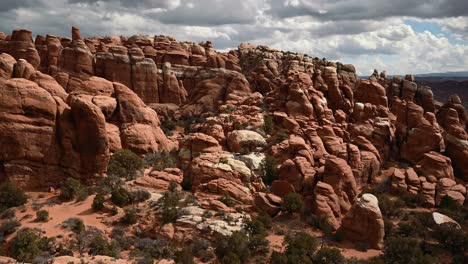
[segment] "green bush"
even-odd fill
[[[447,209],[445,210],[455,211],[461,209],[461,207],[457,202],[447,195],[444,195],[441,200],[440,205],[439,205],[441,209]]]
[[[228,194],[225,193],[219,200],[220,201],[224,204],[229,207],[233,207],[236,203],[234,199]]]
[[[142,159],[137,155],[130,150],[126,149],[118,150],[113,154],[108,166],[107,173],[110,175],[116,176],[121,178],[132,179],[136,177],[138,171],[142,169],[144,164]]]
[[[103,194],[97,193],[93,200],[92,207],[92,209],[95,211],[99,211],[103,209],[104,207],[105,198]]]
[[[135,224],[137,221],[137,215],[135,210],[133,209],[125,209],[124,211],[124,215],[121,219],[121,222],[125,224],[130,225]]]
[[[274,180],[278,179],[278,173],[276,165],[277,164],[276,160],[273,156],[267,155],[265,156],[264,165],[264,175],[263,180],[265,184],[270,185]]]
[[[49,245],[52,241],[50,238],[42,237],[38,231],[28,228],[19,230],[15,237],[12,240],[9,249],[10,256],[21,262],[31,262],[44,251],[49,250]]]
[[[77,179],[71,178],[67,178],[67,179],[64,184],[60,190],[59,198],[63,201],[70,201],[77,197],[79,194],[83,192],[83,188],[81,184]]]
[[[317,247],[317,242],[315,238],[304,232],[299,232],[294,234],[288,234],[285,239],[287,245],[285,253],[287,255],[289,263],[310,263],[314,253]]]
[[[265,115],[264,117],[263,130],[264,130],[266,134],[272,134],[270,133],[274,130],[274,126],[273,117],[271,115]]]
[[[271,216],[267,213],[263,211],[261,212],[260,212],[256,219],[261,222],[262,222],[265,228],[270,229],[272,226],[272,220]]]
[[[177,220],[179,212],[181,198],[179,192],[178,192],[172,188],[169,188],[173,190],[171,192],[171,190],[164,192],[163,196],[158,202],[160,206],[161,210],[162,218],[163,223],[169,223],[174,222]]]
[[[237,261],[235,260],[241,261],[239,263],[246,261],[250,255],[249,242],[248,237],[244,233],[238,232],[233,232],[231,236],[227,237],[222,237],[218,240],[216,250],[215,250],[217,257],[225,262],[225,256],[227,261]],[[229,262],[232,263],[237,263],[235,262]]]
[[[153,154],[152,161],[153,169],[159,171],[160,171],[167,168],[175,168],[176,166],[176,159],[172,156],[170,152],[166,151],[160,151],[162,152],[157,152]]]
[[[452,223],[444,223],[435,227],[435,236],[439,242],[443,247],[449,251],[454,254],[462,254],[468,250],[468,237],[464,231],[459,228],[456,224]]]
[[[251,251],[253,252],[260,253],[264,253],[268,252],[269,241],[266,239],[267,231],[264,225],[260,220],[256,219],[249,221],[246,224],[245,229],[247,232],[249,236],[249,242],[248,246]]]
[[[321,249],[316,252],[313,258],[313,263],[320,264],[343,264],[345,263],[345,259],[343,255],[341,254],[340,250],[336,248],[326,247],[322,247]]]
[[[73,217],[74,218],[70,218],[63,222],[62,225],[65,228],[67,228],[77,234],[83,233],[85,230],[85,226],[82,219]]]
[[[175,262],[178,264],[193,264],[195,263],[193,259],[194,258],[193,254],[192,249],[191,247],[185,247],[181,250],[176,252],[175,257]]]
[[[96,234],[91,240],[89,244],[89,254],[92,255],[103,255],[118,258],[120,253],[120,250],[117,243],[114,240],[109,243],[106,238],[99,234]]]
[[[170,120],[163,120],[160,126],[163,131],[166,135],[170,136],[174,133],[172,132],[176,127],[176,123]]]
[[[222,259],[222,263],[225,264],[241,264],[241,260],[240,260],[239,256],[232,252],[228,252]]]
[[[300,194],[296,193],[290,193],[283,197],[281,204],[281,209],[291,214],[293,213],[302,211],[304,205],[303,202],[302,197]]]
[[[7,208],[16,207],[25,204],[27,200],[27,197],[23,190],[17,187],[13,182],[7,181],[0,184],[0,211],[6,210]]]
[[[401,263],[416,264],[428,263],[421,249],[420,244],[416,239],[403,237],[391,237],[385,240],[385,253],[384,257],[386,263]]]
[[[172,259],[174,256],[176,250],[173,244],[165,239],[158,239],[145,238],[139,239],[136,243],[137,255],[144,256],[150,256],[156,259]]]
[[[45,210],[40,210],[36,212],[36,220],[40,222],[47,222],[49,219],[49,212]]]
[[[21,226],[20,222],[16,220],[6,220],[8,221],[4,221],[0,226],[0,245],[6,237],[11,234],[15,232],[16,232],[17,228]]]
[[[210,241],[207,240],[203,238],[197,238],[193,241],[192,250],[193,254],[201,260],[205,262],[203,259],[204,258],[207,260],[212,259],[210,258],[206,259],[208,257],[213,257],[208,253],[212,253],[208,251],[211,245]]]
[[[101,178],[97,184],[96,189],[96,193],[99,193],[104,195],[109,194],[110,194],[112,190],[119,188],[123,185],[124,181],[120,177],[113,175],[109,175],[108,173],[107,177],[105,177]]]
[[[288,257],[283,253],[275,251],[273,251],[271,256],[270,259],[270,264],[288,264]]]
[[[2,210],[4,211],[0,213],[0,219],[11,219],[15,217],[15,212],[13,208],[9,208],[4,210]]]
[[[111,199],[114,204],[120,207],[122,207],[131,203],[131,194],[125,188],[122,187],[112,190],[111,195]]]
[[[147,200],[151,197],[151,195],[148,191],[144,190],[138,190],[136,191],[130,192],[130,197],[132,202],[136,203],[143,202]]]
[[[115,226],[117,227],[114,227],[111,233],[111,238],[117,242],[121,248],[125,250],[129,250],[135,243],[135,237],[129,235],[129,231],[125,228],[119,226]]]
[[[192,183],[190,178],[184,178],[181,184],[182,189],[186,191],[190,191],[192,188]]]

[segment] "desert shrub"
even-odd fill
[[[264,175],[263,180],[265,184],[270,185],[274,180],[278,179],[278,173],[276,165],[277,164],[276,160],[273,156],[267,155],[265,156],[264,165]]]
[[[384,224],[385,238],[388,237],[389,237],[393,234],[394,230],[394,225],[393,223],[388,217],[384,216],[383,217]]]
[[[110,175],[116,176],[122,178],[130,179],[134,179],[139,171],[143,168],[143,160],[137,155],[130,150],[126,149],[118,150],[113,154],[108,166],[107,173]]]
[[[208,256],[211,256],[209,251],[208,251],[211,245],[211,243],[207,240],[203,238],[199,238],[193,241],[192,250],[193,254],[200,259],[205,258]],[[207,261],[201,260],[205,262]],[[210,260],[208,259],[207,259],[205,260]]]
[[[267,234],[266,229],[263,223],[257,219],[253,219],[255,220],[248,221],[246,224],[245,229],[249,235],[249,242],[248,246],[251,251],[253,252],[264,253],[268,252],[269,241],[265,238]]]
[[[145,190],[138,190],[130,192],[130,197],[132,202],[136,203],[143,202],[149,199],[151,196],[150,192],[149,192]]]
[[[172,156],[170,152],[166,151],[161,151],[159,152],[153,153],[152,162],[153,169],[156,170],[160,171],[166,168],[172,168],[176,167],[176,159]]]
[[[394,236],[386,239],[385,244],[385,253],[384,258],[386,263],[406,263],[410,264],[423,263],[428,263],[421,249],[420,244],[416,239],[403,237]]]
[[[118,213],[118,208],[115,206],[114,205],[111,209],[111,215],[117,215]]]
[[[131,195],[129,191],[122,187],[112,190],[111,195],[111,199],[114,204],[120,207],[122,207],[131,203]]]
[[[49,212],[45,210],[40,210],[36,212],[36,220],[40,222],[47,222],[49,219]]]
[[[135,237],[127,235],[129,234],[128,230],[124,228],[117,226],[118,227],[114,227],[111,233],[111,238],[116,241],[122,249],[127,250],[131,248],[134,245],[135,241]]]
[[[288,130],[283,130],[285,129],[281,130],[275,135],[275,138],[274,143],[279,143],[289,138],[289,134]]]
[[[219,201],[220,201],[225,204],[225,205],[229,207],[233,207],[236,203],[234,199],[232,197],[225,193],[220,199],[219,197]]]
[[[264,130],[266,134],[272,134],[270,133],[274,130],[274,126],[273,117],[271,115],[265,115],[264,117],[263,130]]]
[[[15,185],[13,182],[7,181],[0,184],[0,211],[2,211],[8,208],[15,207],[25,204],[27,200],[27,197],[23,190]]]
[[[298,232],[294,234],[288,234],[285,238],[287,245],[285,253],[288,259],[288,263],[312,263],[311,260],[315,251],[317,247],[317,242],[315,238],[304,232]]]
[[[78,196],[82,191],[83,188],[79,180],[70,177],[69,179],[68,177],[64,184],[60,189],[59,199],[63,201],[68,201],[72,200]]]
[[[170,136],[174,133],[172,132],[176,127],[176,123],[170,120],[165,119],[165,120],[162,121],[160,126],[163,131],[166,135]]]
[[[175,255],[175,262],[178,264],[193,264],[195,263],[193,259],[194,258],[192,250],[192,247],[184,247],[183,249],[176,252]]]
[[[379,203],[379,207],[383,216],[391,218],[394,217],[399,216],[401,213],[401,208],[404,207],[404,203],[400,198],[396,197],[391,198],[388,194],[382,193],[378,191],[371,189],[370,189],[365,191],[365,192],[373,194],[378,199]]]
[[[137,215],[135,210],[133,209],[125,209],[124,212],[124,216],[122,216],[121,221],[123,223],[129,225],[135,224],[137,221]]]
[[[419,206],[424,206],[426,202],[424,197],[422,193],[413,194],[405,190],[403,190],[396,192],[396,193],[401,200],[403,200],[406,205],[407,206],[411,208],[415,208]]]
[[[300,212],[303,208],[304,204],[303,203],[302,197],[300,194],[296,193],[290,193],[283,197],[281,204],[281,209],[291,214],[296,212]]]
[[[15,217],[15,213],[14,209],[10,208],[6,209],[4,211],[0,212],[0,219],[11,219]]]
[[[116,258],[120,255],[120,250],[116,241],[113,241],[109,242],[106,238],[99,234],[96,234],[91,240],[89,244],[89,254],[92,255],[103,255],[112,257]]]
[[[192,182],[190,178],[184,178],[181,184],[182,189],[186,191],[190,191],[192,188]]]
[[[63,222],[62,225],[65,228],[67,228],[72,231],[76,234],[83,233],[85,230],[85,226],[82,220],[83,219],[72,217],[74,218],[70,218]]]
[[[49,245],[52,240],[45,237],[41,237],[40,233],[38,231],[31,229],[28,228],[19,230],[15,237],[12,240],[9,249],[10,256],[21,262],[31,262],[43,252],[49,249]]]
[[[435,237],[444,248],[454,254],[462,254],[468,250],[468,237],[464,231],[459,228],[456,224],[452,223],[444,223],[436,226],[434,234],[435,234]]]
[[[441,209],[447,209],[445,210],[455,211],[460,209],[461,207],[457,202],[447,195],[446,195],[444,196],[443,196],[440,202],[440,205],[439,205]]]
[[[59,257],[60,256],[73,256],[73,251],[71,250],[67,247],[66,248],[62,242],[60,242],[57,247],[56,251]]]
[[[2,243],[5,238],[9,235],[13,233],[17,230],[17,228],[21,226],[20,222],[16,220],[6,220],[8,221],[4,221],[0,226],[0,243]]]
[[[120,177],[113,175],[108,174],[107,177],[104,177],[99,180],[96,185],[96,193],[104,195],[109,194],[110,194],[112,190],[119,188],[123,185],[124,181]]]
[[[222,263],[225,264],[241,264],[241,260],[240,260],[239,256],[232,252],[228,252],[222,259]]]
[[[164,192],[164,193],[162,198],[158,201],[161,211],[162,219],[163,223],[168,223],[175,222],[177,219],[179,212],[180,203],[181,197],[179,192],[172,188],[169,189],[171,190]]]
[[[249,243],[248,238],[245,233],[237,232],[233,232],[231,236],[222,237],[218,240],[217,245],[215,252],[219,259],[222,259],[224,264],[225,256],[227,261],[235,261],[237,258],[239,261],[238,263],[244,262],[250,255]],[[235,263],[237,262],[229,262],[231,263]]]
[[[345,263],[345,259],[343,255],[341,254],[340,250],[336,248],[327,247],[323,247],[317,251],[313,257],[313,263],[320,264],[343,264]]]
[[[248,247],[251,251],[252,252],[259,253],[263,254],[268,252],[269,245],[269,241],[266,239],[266,235],[264,234],[256,234],[249,237],[249,239]]]
[[[158,239],[144,238],[138,240],[135,246],[137,250],[136,254],[142,256],[149,256],[153,258],[160,259],[164,258],[165,259],[173,259],[175,252],[175,247],[172,243],[165,239]]]
[[[267,213],[263,211],[261,212],[260,212],[256,219],[261,222],[264,226],[265,228],[270,229],[272,226],[272,220],[271,216]]]
[[[248,221],[247,221],[245,225],[245,230],[251,235],[265,235],[266,233],[266,229],[263,223],[257,219],[252,220]]]
[[[288,257],[283,253],[275,251],[273,251],[270,258],[270,264],[288,264]]]
[[[103,209],[104,207],[105,198],[103,194],[97,193],[93,200],[92,207],[92,209],[95,211],[99,211]]]

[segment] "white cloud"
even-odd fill
[[[424,4],[423,0],[393,2],[389,4],[382,0],[347,1],[263,0],[248,0],[240,2],[229,0],[147,0],[137,1],[115,0],[24,0],[20,1],[3,1],[0,5],[0,31],[10,32],[16,28],[29,28],[36,34],[51,34],[69,36],[71,25],[80,26],[83,36],[102,35],[164,34],[174,36],[178,39],[196,41],[212,40],[216,48],[224,50],[237,47],[242,41],[272,46],[279,49],[305,53],[313,57],[321,57],[355,64],[359,73],[367,75],[375,68],[396,74],[467,70],[468,52],[468,22],[466,1],[442,0]],[[409,17],[421,21],[430,21],[440,25],[444,34],[425,32],[416,32],[403,22]],[[458,44],[451,42],[454,38],[459,38]]]

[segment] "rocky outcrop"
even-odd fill
[[[344,159],[333,156],[329,156],[325,162],[325,167],[323,179],[324,183],[329,184],[334,190],[339,200],[340,207],[342,212],[345,213],[349,210],[356,200],[357,198],[357,187],[355,179],[351,169]]]
[[[2,61],[7,69],[0,80],[2,102],[1,111],[0,140],[3,150],[0,160],[2,167],[2,176],[16,182],[26,188],[39,188],[58,185],[67,177],[85,178],[101,176],[106,172],[111,152],[124,147],[139,152],[157,151],[168,147],[167,139],[159,126],[159,121],[156,113],[145,105],[138,96],[125,86],[96,77],[92,77],[83,81],[67,74],[62,75],[66,90],[52,77],[33,69],[27,62],[22,60],[17,62],[11,57],[3,56]],[[12,73],[8,65],[14,65]],[[21,77],[9,79],[16,76]]]
[[[341,221],[341,208],[339,199],[334,190],[332,186],[323,182],[319,181],[315,187],[314,206],[314,211],[318,216],[320,221],[324,221],[329,224],[333,231],[338,229],[340,225]]]
[[[347,214],[343,217],[341,228],[344,232],[345,238],[356,242],[367,243],[370,248],[379,249],[383,249],[383,241],[385,233],[384,228],[384,223],[377,199],[373,194],[364,193],[358,200]]]
[[[247,130],[236,130],[229,133],[227,137],[227,142],[229,149],[233,152],[238,153],[242,153],[247,154],[245,153],[253,152],[259,150],[256,148],[263,148],[267,144],[265,140],[261,135],[256,132]]]

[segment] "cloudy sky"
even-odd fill
[[[78,26],[84,36],[104,35],[162,34],[175,36],[179,40],[203,41],[212,40],[217,49],[224,50],[236,48],[241,41],[272,46],[279,49],[305,53],[315,57],[325,58],[355,64],[359,74],[367,75],[375,68],[394,74],[458,71],[468,71],[468,0],[245,0],[241,1],[227,0],[0,0],[0,31],[9,33],[16,28],[28,28],[35,34],[44,34],[49,33],[62,36],[70,36],[70,29],[72,25]]]

